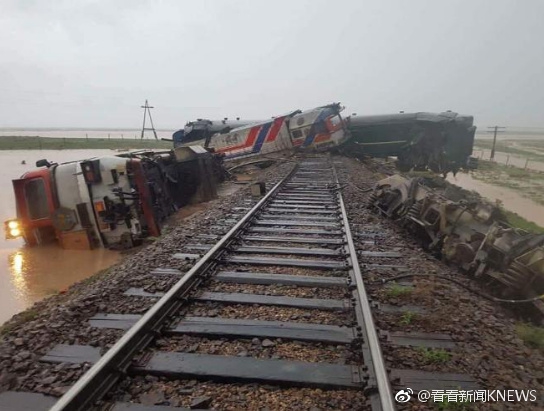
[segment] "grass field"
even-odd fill
[[[0,137],[0,150],[38,150],[42,149],[46,150],[79,149],[169,149],[173,147],[172,142],[158,140],[144,139],[104,139],[94,138],[90,139],[78,138],[53,138],[31,137],[23,137],[15,136],[13,137]]]
[[[472,172],[473,178],[483,181],[489,184],[500,186],[512,189],[520,193],[521,196],[528,198],[539,204],[544,205],[544,172],[532,170],[525,170],[517,167],[509,166],[488,161],[480,160],[478,168]]]
[[[544,162],[544,140],[498,140],[496,143],[496,151],[517,156],[531,160]],[[474,149],[485,149],[490,150],[492,147],[493,141],[488,139],[476,139],[474,143]]]
[[[477,179],[489,184],[508,188],[518,192],[521,196],[532,200],[540,205],[544,205],[544,172],[514,167],[483,160],[479,161],[478,169],[472,171],[473,178]],[[507,221],[514,227],[521,228],[527,231],[538,233],[544,233],[544,228],[520,216],[514,212],[502,208]]]

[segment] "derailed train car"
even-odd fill
[[[461,115],[450,111],[439,113],[430,113],[426,112],[363,116],[353,116],[348,119],[348,129],[351,137],[346,151],[357,154],[375,157],[383,157],[392,156],[397,157],[397,164],[400,170],[405,171],[412,169],[420,170],[429,169],[437,173],[454,172],[470,166],[469,160],[472,153],[476,128],[473,124],[473,117]]]
[[[369,207],[377,210],[384,215],[397,221],[419,237],[427,248],[440,254],[445,261],[455,264],[476,277],[486,277],[495,281],[502,295],[515,298],[535,298],[534,305],[544,313],[544,303],[535,297],[544,295],[544,235],[529,233],[523,230],[510,227],[505,221],[499,208],[489,203],[479,200],[468,200],[456,190],[438,188],[433,179],[417,178],[406,178],[399,175],[394,175],[378,182],[369,200]]]
[[[226,160],[282,152],[295,149],[316,150],[322,150],[340,146],[348,140],[349,134],[346,128],[346,123],[342,118],[340,114],[343,108],[337,103],[304,111],[297,110],[268,120],[251,122],[240,125],[241,121],[232,122],[224,121],[199,120],[195,122],[189,122],[184,129],[176,132],[173,136],[175,146],[200,144],[214,152],[223,154]]]
[[[227,160],[237,158],[282,152],[286,150],[339,150],[348,155],[382,157],[395,156],[400,169],[430,169],[439,173],[456,172],[462,168],[467,168],[471,165],[469,161],[473,146],[475,129],[472,116],[461,116],[454,112],[432,113],[404,113],[384,115],[341,117],[340,113],[343,108],[338,104],[331,104],[302,112],[298,110],[266,121],[231,121],[227,120],[215,121],[201,119],[187,123],[184,129],[177,131],[173,136],[175,146],[195,144],[199,144],[224,154]]]
[[[168,216],[187,203],[203,201],[216,197],[216,184],[220,176],[214,156],[201,147],[196,146],[165,152],[130,153],[116,156],[105,156],[59,164],[45,160],[37,161],[37,170],[29,171],[13,182],[16,203],[17,217],[5,222],[6,239],[21,237],[31,246],[57,242],[64,249],[92,249],[97,247],[118,248],[129,248],[146,237],[160,235],[162,226]]]

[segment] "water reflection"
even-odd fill
[[[24,280],[23,273],[23,266],[24,258],[22,253],[18,251],[8,257],[8,265],[10,268],[12,275],[12,281],[17,291],[17,295],[22,295],[26,294],[26,284]]]
[[[72,284],[88,277],[97,272],[114,264],[120,257],[119,253],[101,249],[89,251],[64,250],[53,244],[45,247],[24,247],[7,255],[7,264],[9,268],[9,281],[2,288],[2,293],[7,292],[0,300],[0,323],[8,319],[22,308],[27,307],[47,296],[66,289]]]
[[[3,233],[0,233],[0,325],[13,315],[27,308],[45,297],[68,288],[71,284],[86,278],[99,271],[110,266],[120,259],[119,253],[101,249],[90,251],[63,250],[54,244],[44,247],[26,247],[22,239],[5,240]],[[0,151],[0,161],[3,166],[0,171],[0,226],[6,220],[16,216],[15,203],[11,180],[18,178],[24,173],[33,169],[36,160],[43,158],[58,162],[63,162],[115,153],[109,150],[43,150],[27,151]],[[20,164],[25,160],[27,164]]]
[[[13,260],[11,265],[14,273],[16,277],[20,277],[22,275],[23,261],[23,255],[19,252],[18,252],[13,256]]]

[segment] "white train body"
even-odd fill
[[[320,107],[305,111],[296,111],[267,120],[244,125],[224,132],[217,132],[209,137],[204,141],[199,140],[195,141],[187,133],[178,140],[181,145],[203,144],[209,149],[225,155],[225,159],[230,159],[251,156],[268,154],[296,149],[309,150],[318,150],[331,148],[341,145],[348,139],[348,135],[345,122],[340,115],[341,108],[339,104],[332,104],[327,106]],[[217,122],[209,121],[210,127]]]

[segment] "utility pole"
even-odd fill
[[[493,131],[494,135],[493,142],[490,156],[490,160],[494,160],[497,135],[497,133],[505,132],[506,127],[499,126],[495,126],[487,128],[491,130],[486,131],[491,134]]]
[[[144,112],[143,125],[141,133],[141,139],[143,139],[145,130],[152,130],[154,134],[156,140],[158,140],[158,138],[153,123],[150,109],[154,108],[153,106],[149,106],[148,104],[148,100],[146,98],[145,105],[140,108],[144,108]],[[151,128],[146,128],[146,114],[148,114],[151,125]]]

